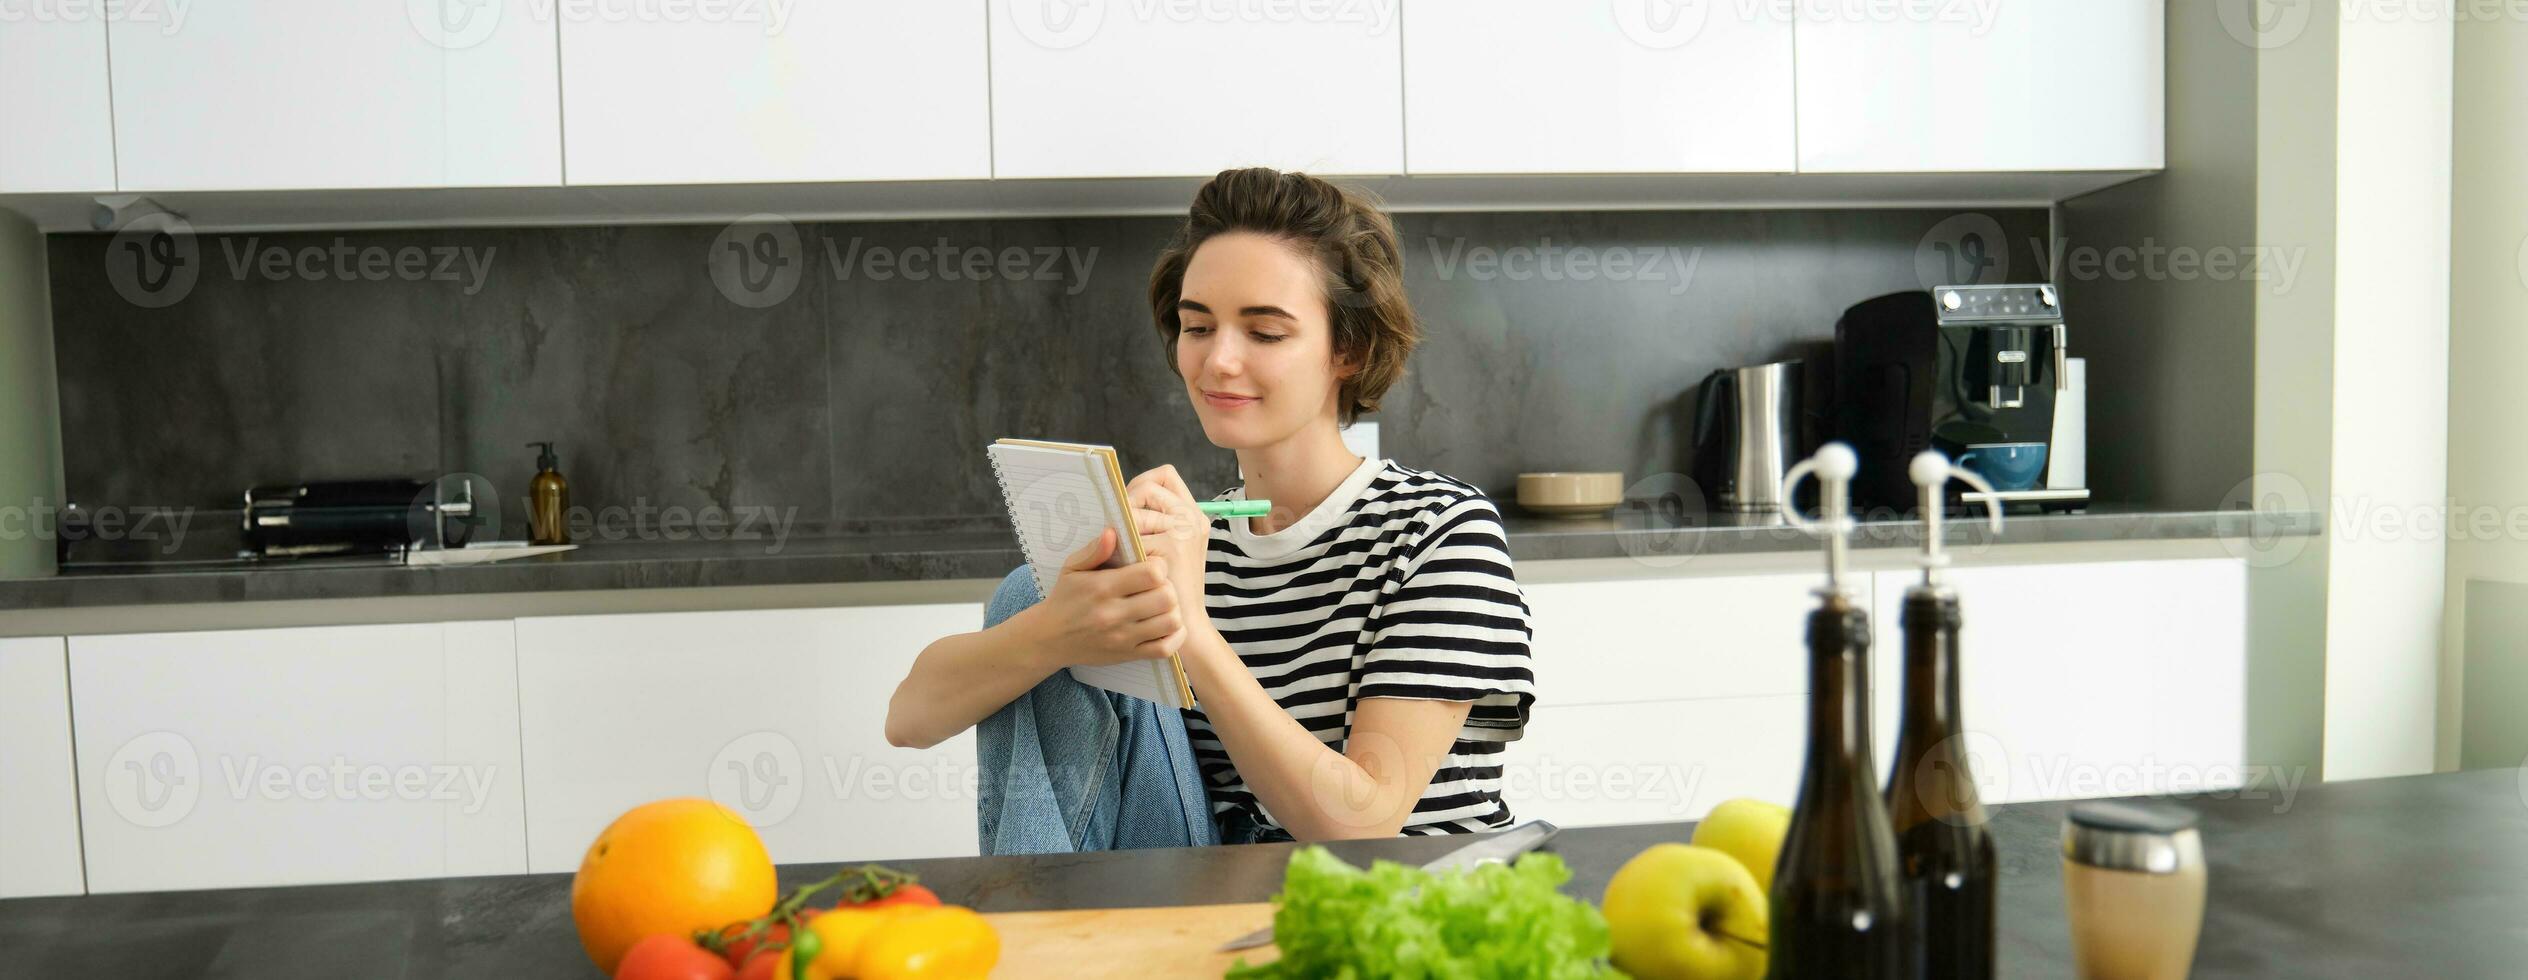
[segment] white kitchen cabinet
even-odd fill
[[[1751,797],[1789,804],[1794,800],[1804,754],[1807,698],[1790,695],[1535,708],[1527,734],[1504,753],[1503,796],[1516,818],[1545,818],[1567,827],[1696,820],[1726,798]]]
[[[1529,603],[1533,631],[1532,664],[1539,705],[1577,705],[1804,693],[1809,688],[1805,633],[1820,575],[1803,572],[1719,577],[1658,578],[1528,585],[1521,588]],[[1850,582],[1866,591],[1871,578],[1856,574]]]
[[[102,4],[49,4],[21,9],[19,16],[7,16],[8,7],[0,7],[0,193],[113,191],[116,183],[108,76],[107,31]]]
[[[111,24],[114,129],[123,191],[372,188],[556,185],[562,183],[560,113],[554,11],[579,8],[536,0],[425,0],[345,3],[340,0],[200,0],[158,9],[183,21],[119,18]]]
[[[2031,0],[1996,4],[1797,3],[1797,115],[1799,167],[1802,172],[1889,172],[2150,170],[2164,167],[2164,0]]]
[[[1065,0],[989,0],[995,175],[1003,178],[1209,176],[1227,167],[1264,166],[1323,174],[1398,174],[1404,165],[1400,29],[1394,2],[1262,4],[1159,2],[1076,3]]]
[[[88,888],[99,893],[513,873],[526,871],[512,624],[498,621],[85,636],[69,640],[70,681]]]
[[[73,760],[67,666],[64,641],[56,637],[0,639],[0,898],[80,894],[85,888],[80,856],[79,815]]]
[[[1649,2],[1567,5],[1518,0],[1404,0],[1404,70],[1407,171],[1418,174],[1789,172],[1795,169],[1793,31],[1789,5]]]
[[[625,809],[664,797],[705,797],[719,800],[754,823],[776,861],[783,863],[970,855],[977,853],[974,751],[970,733],[923,751],[890,747],[883,730],[888,699],[918,653],[933,639],[981,628],[981,604],[936,605],[529,618],[518,620],[521,716],[526,758],[530,865],[536,872],[575,870],[589,841]]]
[[[572,184],[668,184],[989,178],[990,116],[984,11],[979,4],[910,0],[866,0],[848,3],[734,5],[725,18],[571,18],[559,25],[568,178]]]
[[[2245,565],[2231,558],[1952,568],[1947,578],[1961,596],[1961,718],[1976,775],[1992,802],[2093,797],[2228,788],[2242,784],[2245,760]],[[1901,633],[1897,631],[1904,589],[1919,573],[1881,572],[1876,591],[1883,659],[1875,709],[1886,729],[1878,758],[1890,762],[1901,695]]]

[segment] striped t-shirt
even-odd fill
[[[1513,821],[1501,798],[1502,750],[1522,733],[1533,698],[1528,607],[1515,579],[1498,508],[1475,487],[1454,478],[1367,458],[1312,512],[1270,535],[1252,534],[1245,518],[1215,518],[1205,573],[1205,605],[1213,624],[1273,699],[1326,745],[1343,752],[1356,704],[1365,697],[1473,702],[1468,718],[1402,831],[1407,834],[1475,833],[1507,826]],[[1236,812],[1267,829],[1283,827],[1247,789],[1200,708],[1185,711],[1188,732],[1218,819]],[[1242,499],[1242,486],[1215,499]]]

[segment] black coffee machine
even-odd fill
[[[2011,470],[2021,487],[1999,479],[1993,496],[2012,509],[2075,510],[2085,508],[2085,363],[2067,356],[2067,333],[2056,289],[2048,284],[1941,286],[1881,296],[1853,306],[1837,321],[1834,376],[1838,431],[1859,456],[1860,469],[1850,487],[1854,506],[1906,512],[1917,507],[1918,491],[1906,473],[1912,456],[1935,448],[1956,461],[1970,453],[1990,457],[1976,464],[1987,476]],[[1987,495],[1953,486],[1951,504],[1981,504]]]

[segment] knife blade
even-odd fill
[[[1509,829],[1458,848],[1422,866],[1422,870],[1435,873],[1472,868],[1485,863],[1506,862],[1545,843],[1558,833],[1560,827],[1542,819],[1521,822]],[[1218,952],[1230,952],[1261,947],[1274,942],[1273,927],[1269,926],[1232,940],[1218,948]]]

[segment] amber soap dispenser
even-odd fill
[[[528,443],[530,447],[539,448],[538,469],[530,484],[529,492],[531,545],[559,545],[569,543],[564,517],[568,507],[569,484],[557,468],[559,462],[550,441]]]

